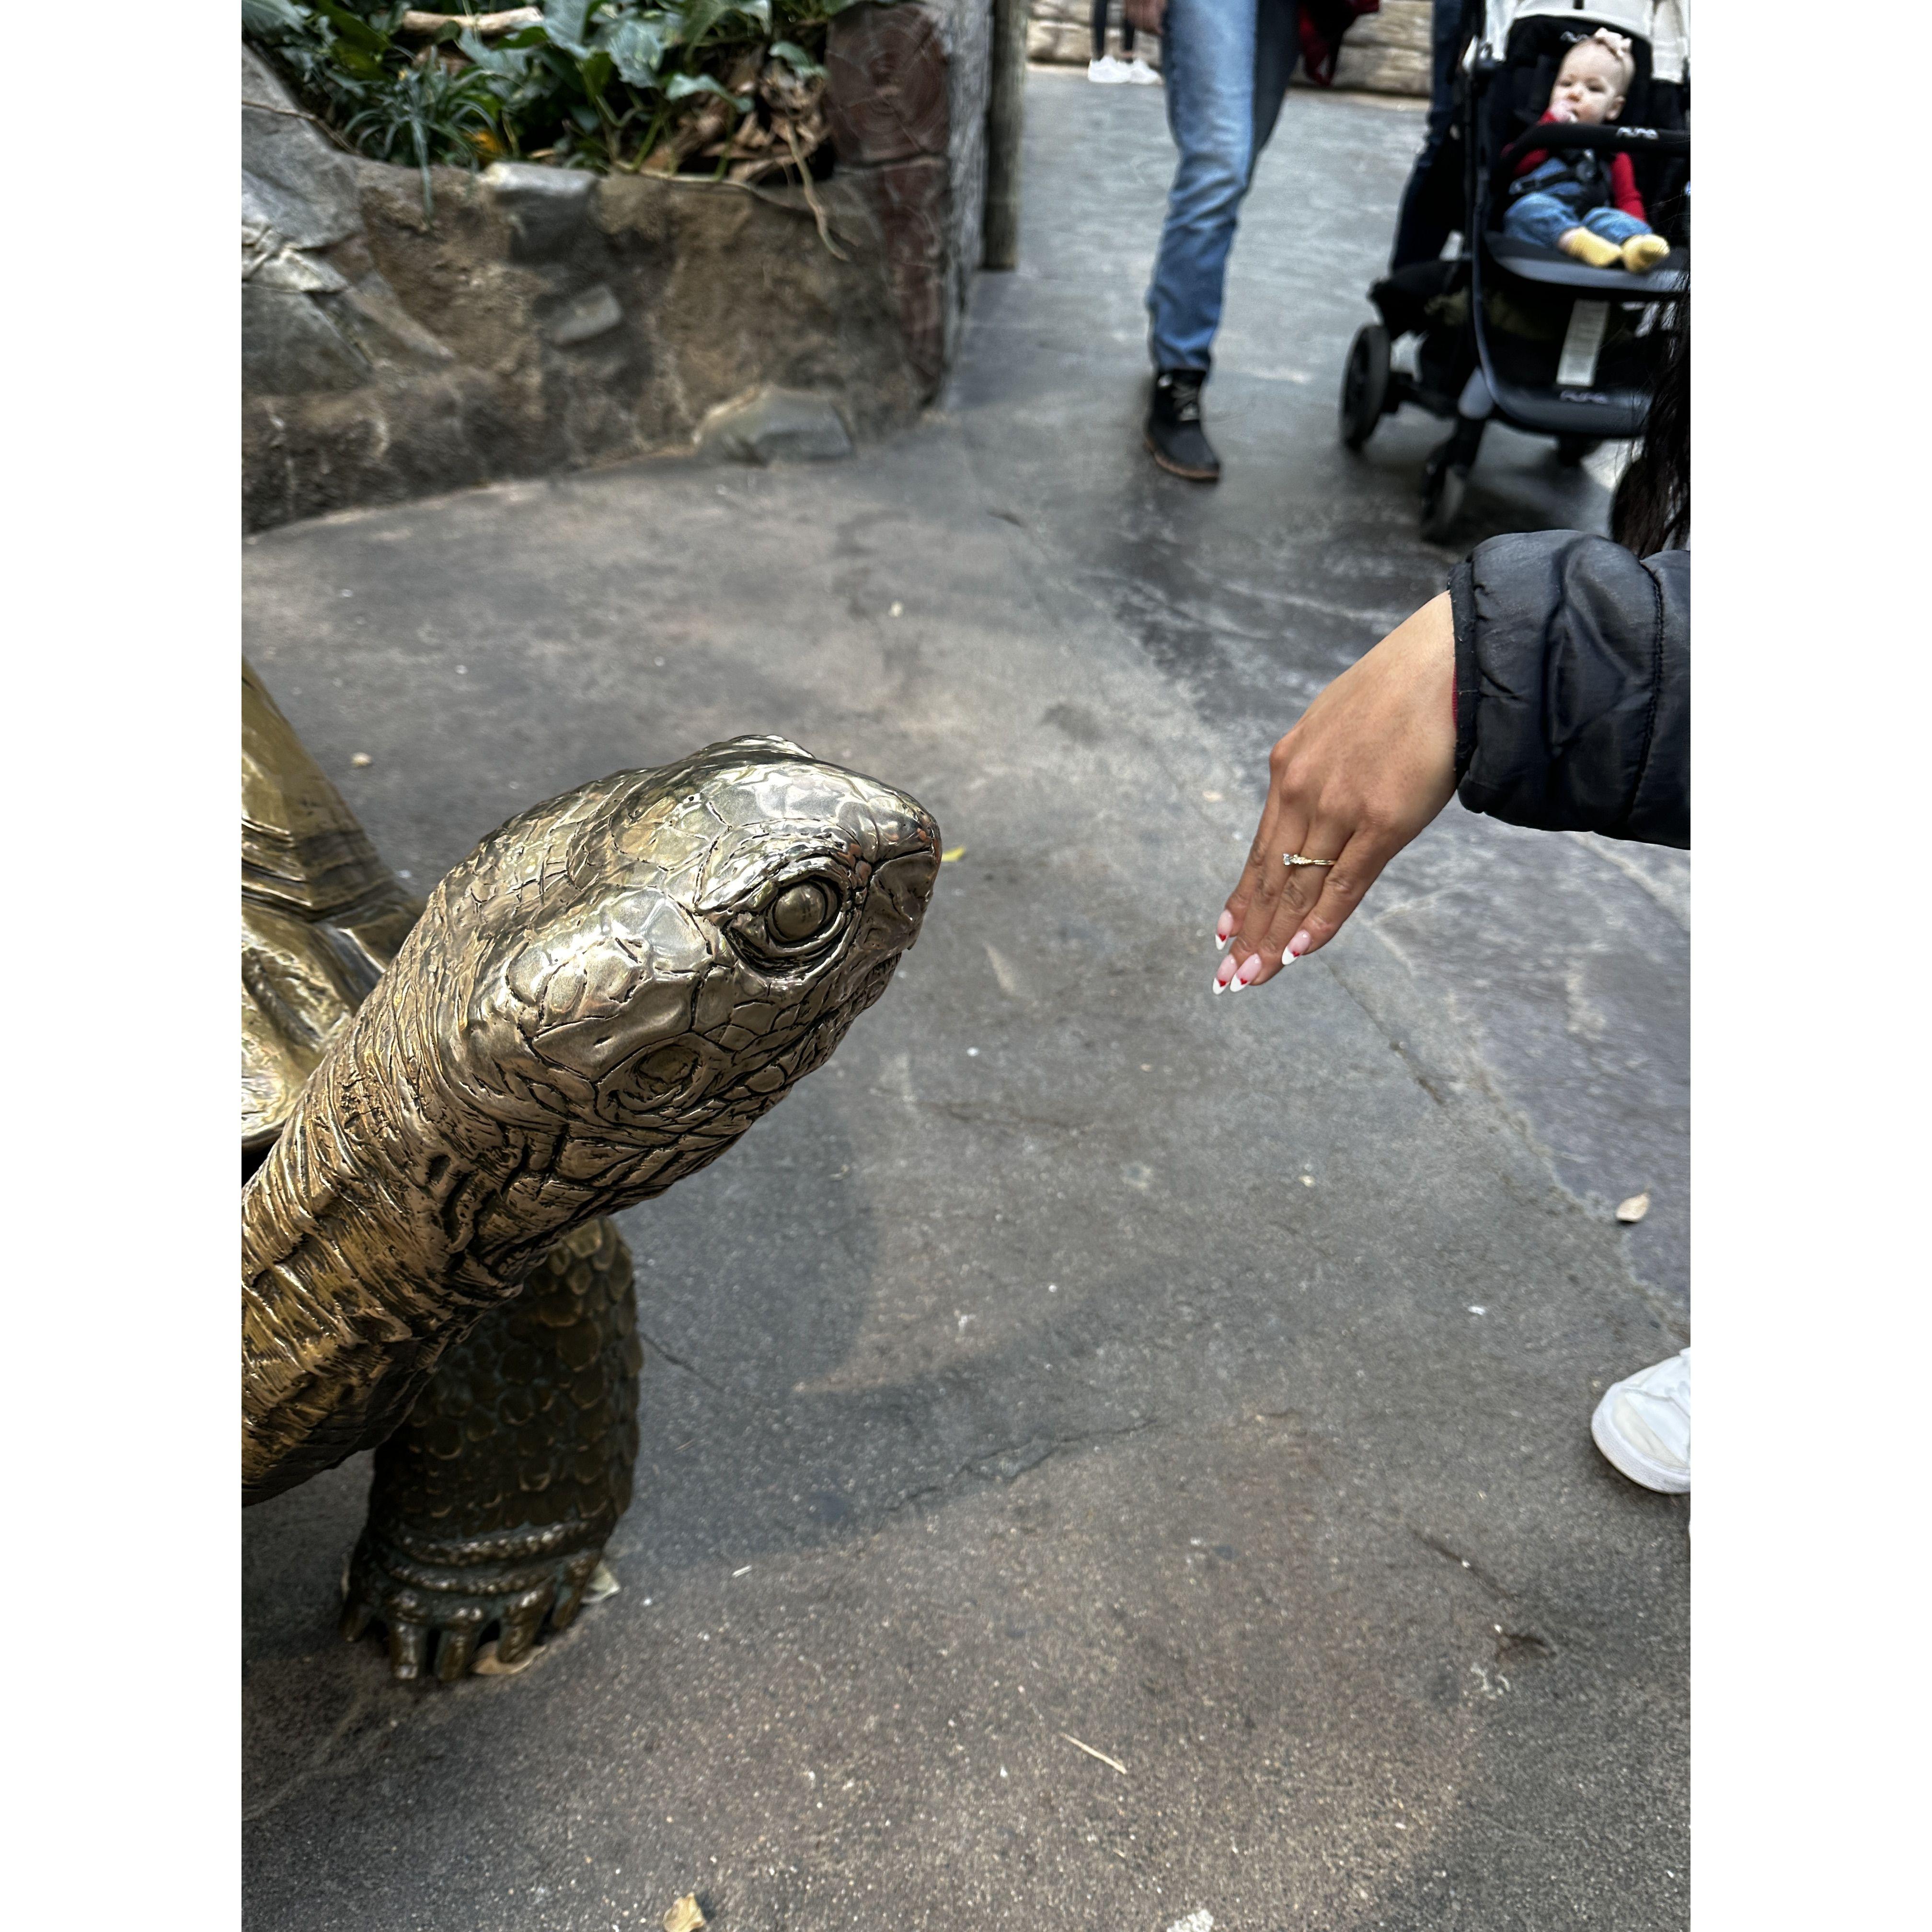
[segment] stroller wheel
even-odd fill
[[[1462,510],[1468,476],[1467,470],[1444,464],[1432,469],[1426,482],[1420,533],[1426,540],[1437,542],[1446,541],[1456,525]]]
[[[1387,406],[1390,380],[1390,340],[1388,329],[1378,323],[1364,326],[1353,340],[1346,364],[1340,404],[1340,430],[1343,444],[1352,451],[1361,448],[1373,432]]]
[[[1558,464],[1568,468],[1576,468],[1600,447],[1600,439],[1578,435],[1560,435],[1556,440],[1556,452]]]

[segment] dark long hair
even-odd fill
[[[1688,545],[1690,526],[1690,296],[1687,283],[1665,343],[1655,389],[1647,413],[1640,449],[1620,479],[1613,496],[1610,519],[1612,538],[1640,557]]]

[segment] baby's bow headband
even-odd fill
[[[1634,72],[1634,63],[1631,52],[1631,42],[1629,38],[1606,28],[1600,27],[1588,38],[1603,44],[1618,61],[1627,73]]]

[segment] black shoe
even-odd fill
[[[1200,399],[1206,371],[1174,368],[1158,372],[1145,424],[1145,444],[1160,466],[1182,478],[1201,482],[1217,482],[1221,464],[1202,428]]]

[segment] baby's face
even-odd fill
[[[1605,47],[1588,41],[1574,45],[1562,64],[1549,104],[1559,118],[1585,124],[1598,124],[1616,120],[1624,104],[1620,64]]]

